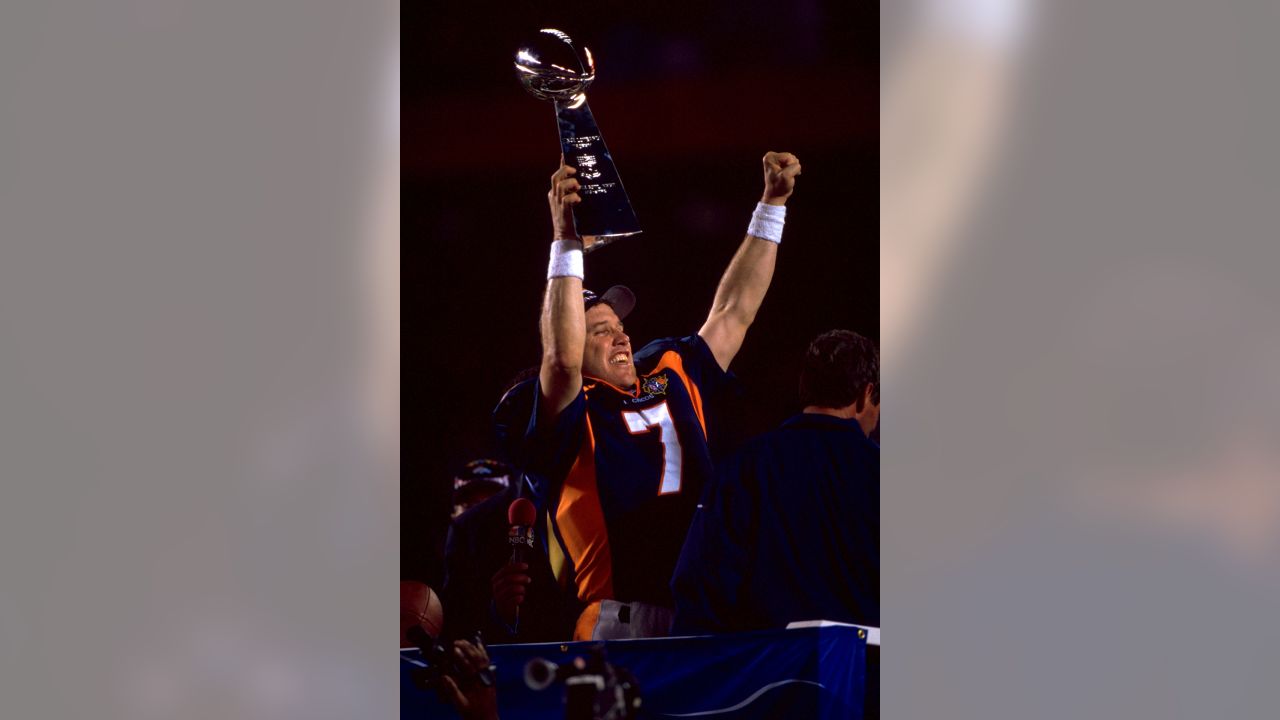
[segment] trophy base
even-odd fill
[[[596,238],[591,245],[584,248],[584,253],[589,253],[605,245],[607,245],[617,240],[639,234],[641,231],[630,232],[607,235],[591,236]]]

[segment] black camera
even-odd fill
[[[451,676],[457,682],[470,674],[463,671],[455,654],[428,634],[421,626],[414,626],[406,631],[406,637],[422,651],[422,661],[426,666],[411,671],[411,678],[417,688],[424,690],[433,690],[437,688],[443,676]],[[494,682],[493,671],[491,667],[480,671],[477,675],[478,681],[485,686],[492,686]],[[478,631],[470,642],[481,648],[485,647]]]
[[[541,691],[555,685],[564,685],[566,720],[626,720],[637,717],[641,702],[639,686],[631,672],[607,662],[602,644],[591,648],[587,656],[575,658],[572,664],[562,666],[541,658],[530,659],[525,668],[525,683],[531,689]]]

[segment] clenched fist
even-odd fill
[[[767,152],[763,159],[764,179],[764,192],[760,202],[772,205],[784,205],[794,190],[795,179],[801,172],[800,160],[793,154],[784,152]]]
[[[553,240],[576,239],[577,235],[571,208],[582,201],[578,191],[580,187],[579,182],[572,176],[576,174],[576,169],[564,164],[562,156],[560,168],[551,176],[551,188],[548,193],[548,197],[553,225]]]
[[[591,246],[595,241],[594,237],[578,237],[572,211],[573,206],[583,202],[579,191],[581,186],[578,180],[573,177],[577,173],[576,169],[565,164],[562,155],[560,168],[551,176],[551,186],[548,196],[553,226],[553,240],[580,239],[586,248]]]

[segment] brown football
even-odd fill
[[[402,581],[400,585],[400,648],[413,647],[413,643],[407,639],[406,632],[415,625],[420,625],[434,638],[438,637],[443,626],[443,609],[437,594],[424,583],[416,581]]]

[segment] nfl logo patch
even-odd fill
[[[666,395],[668,380],[664,375],[646,378],[643,382],[641,388],[644,393],[650,395]]]

